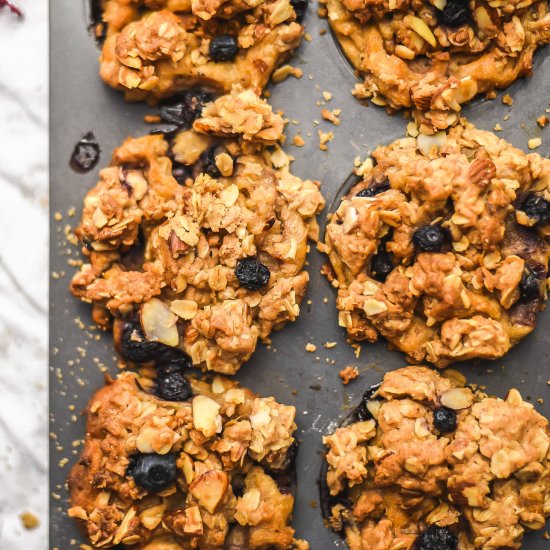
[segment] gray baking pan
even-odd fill
[[[50,358],[51,470],[50,548],[69,550],[85,542],[65,514],[67,505],[66,476],[79,451],[85,427],[80,414],[92,392],[102,385],[106,369],[114,375],[117,371],[111,336],[92,327],[90,309],[69,295],[68,286],[79,251],[66,240],[67,225],[76,226],[84,193],[97,181],[99,168],[109,163],[110,153],[128,135],[137,136],[151,130],[143,121],[143,115],[153,111],[145,105],[125,105],[122,96],[103,85],[97,74],[98,49],[88,32],[84,0],[51,0],[51,229]],[[319,506],[318,478],[322,460],[322,435],[329,432],[360,399],[363,389],[379,381],[384,372],[405,365],[402,354],[388,351],[384,343],[363,346],[359,360],[345,340],[345,333],[337,324],[334,291],[319,271],[326,259],[313,248],[309,256],[310,290],[298,321],[273,336],[271,347],[260,345],[255,355],[238,373],[237,378],[253,390],[296,406],[301,446],[297,462],[297,497],[293,522],[298,536],[309,540],[313,550],[346,546],[339,538],[324,527]],[[339,200],[356,156],[364,157],[368,151],[405,134],[406,122],[401,115],[388,116],[382,108],[361,105],[349,93],[356,80],[349,64],[342,56],[329,31],[321,36],[318,31],[327,28],[327,22],[316,17],[317,6],[311,5],[305,21],[311,41],[305,41],[291,62],[305,72],[301,80],[291,78],[271,88],[273,105],[299,124],[288,124],[289,139],[299,130],[307,144],[302,148],[292,147],[288,138],[286,149],[296,158],[292,170],[301,177],[321,180],[328,207],[320,220],[323,227],[326,213]],[[484,384],[489,391],[502,396],[515,385],[540,411],[550,417],[549,354],[550,310],[542,314],[536,331],[501,360],[459,365],[470,381]],[[508,90],[515,102],[511,108],[501,103],[502,93],[494,101],[477,101],[463,111],[480,128],[491,130],[498,122],[502,127],[500,135],[525,150],[530,137],[543,137],[543,144],[537,152],[549,155],[550,131],[540,129],[534,120],[550,106],[550,60],[548,48],[537,53],[533,77],[519,81]],[[76,142],[86,131],[93,131],[100,142],[102,153],[99,165],[89,174],[78,175],[69,168],[69,158]],[[320,118],[322,91],[329,91],[333,97],[326,107],[342,109],[342,125],[335,127]],[[348,386],[342,386],[337,372],[346,365],[357,365],[362,375]],[[540,532],[527,536],[523,548],[536,550],[549,547]],[[326,153],[319,149],[318,129],[335,132]],[[315,354],[304,351],[308,341],[318,346]],[[336,347],[325,349],[325,342],[337,342]]]

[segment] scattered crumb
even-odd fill
[[[323,28],[321,30],[320,28],[319,35],[323,36],[327,33],[327,29]]]
[[[37,516],[30,512],[27,511],[20,514],[20,518],[23,525],[25,529],[32,530],[30,529],[35,529],[40,526],[40,521]]]
[[[509,94],[505,94],[502,99],[502,101],[505,105],[512,106],[513,104],[513,99]]]
[[[324,100],[326,101],[330,101],[332,99],[332,95],[331,93],[327,91],[323,91],[322,94]]]
[[[532,150],[538,148],[542,143],[542,139],[540,138],[533,138],[528,141],[528,148]]]
[[[347,366],[339,372],[339,375],[341,379],[343,384],[345,385],[349,384],[349,382],[355,379],[359,376],[359,372],[357,368],[358,367],[355,367]]]
[[[148,123],[149,124],[160,123],[161,121],[161,117],[158,115],[145,115],[144,118],[144,122]]]
[[[62,214],[59,212],[55,212],[54,215],[54,219],[57,221],[61,221],[63,218]]]
[[[307,343],[305,347],[306,351],[313,353],[314,352],[318,349],[317,348],[313,343]]]
[[[508,121],[510,117],[510,115],[508,114],[504,116],[503,119],[504,121]]]
[[[338,117],[341,114],[342,110],[340,109],[335,109],[332,111],[327,110],[326,108],[321,111],[321,115],[323,119],[328,121],[332,123],[336,126],[340,125],[341,121]]]
[[[308,33],[307,32],[304,36],[304,38],[307,42],[311,42],[312,40],[312,38],[310,34]]]
[[[320,150],[324,151],[328,151],[328,146],[326,144],[334,139],[334,135],[332,131],[326,132],[322,132],[320,129],[318,132],[320,142],[319,146]]]
[[[303,76],[303,72],[301,69],[293,67],[290,65],[283,65],[274,72],[271,80],[275,83],[279,83],[285,80],[290,76],[294,76],[296,78],[300,78]]]
[[[494,131],[502,131],[502,126],[498,123],[494,125]]]
[[[296,134],[293,138],[292,141],[293,146],[302,147],[305,145],[305,141],[304,140],[300,134]]]
[[[338,342],[326,342],[324,345],[325,348],[330,349],[336,347],[337,343]]]
[[[545,115],[539,116],[536,120],[538,124],[541,128],[544,128],[550,121],[549,117]]]

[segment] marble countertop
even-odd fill
[[[0,550],[16,550],[24,548],[39,550],[47,548],[47,476],[48,366],[47,362],[48,237],[48,2],[44,0],[14,0],[24,10],[24,19],[18,20],[5,9],[0,9],[0,71],[3,77],[0,83],[0,183],[2,210],[0,217],[0,349]],[[24,529],[20,516],[23,512],[30,512],[40,520],[39,528]]]

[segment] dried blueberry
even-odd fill
[[[390,183],[387,177],[383,176],[383,177],[374,179],[367,188],[363,189],[357,193],[356,197],[372,197],[379,194],[389,190],[390,188]]]
[[[235,37],[225,34],[223,35],[218,35],[211,40],[209,51],[209,57],[214,61],[219,62],[232,60],[237,55],[238,47]]]
[[[148,133],[151,135],[155,135],[172,136],[179,131],[179,127],[175,124],[161,124],[153,129]]]
[[[164,103],[160,109],[160,116],[163,122],[176,125],[181,129],[190,127],[195,119],[199,117],[205,104],[212,101],[212,95],[202,92],[184,92],[173,99]]]
[[[423,252],[437,252],[441,250],[443,246],[451,242],[449,231],[439,225],[426,225],[418,228],[414,233],[412,239],[416,249]]]
[[[125,322],[117,333],[116,342],[116,346],[123,359],[135,363],[145,363],[153,361],[169,364],[175,364],[183,368],[190,368],[192,364],[189,356],[179,349],[161,343],[148,340],[145,336],[139,323]]]
[[[175,482],[177,473],[176,462],[177,456],[171,453],[163,455],[153,454],[143,454],[139,453],[130,457],[130,462],[127,468],[126,475],[132,477],[136,485],[149,491],[156,493],[163,491]]]
[[[171,401],[176,401],[180,402],[189,400],[193,394],[190,383],[184,375],[181,366],[173,363],[158,365],[155,391],[155,395],[164,400]]]
[[[239,260],[235,269],[235,274],[238,279],[241,286],[252,291],[258,290],[268,284],[270,277],[270,272],[267,266],[263,265],[256,257],[250,257]]]
[[[537,224],[546,225],[550,220],[550,203],[540,196],[535,194],[530,194],[523,202],[521,209],[526,213],[528,217],[536,221]]]
[[[180,185],[185,185],[185,184],[189,178],[192,178],[192,172],[189,166],[174,161],[172,164],[172,175]]]
[[[372,415],[367,406],[369,401],[372,400],[375,394],[380,388],[381,384],[379,383],[368,388],[364,393],[361,401],[358,407],[354,411],[352,415],[352,420],[362,422],[367,420],[372,419]]]
[[[244,494],[245,488],[245,479],[243,474],[236,473],[231,480],[231,485],[233,492],[236,497],[240,497]]]
[[[519,285],[521,296],[521,300],[527,302],[535,300],[540,298],[541,294],[541,285],[542,281],[540,275],[533,271],[526,269],[523,274]]]
[[[73,169],[79,172],[87,172],[93,169],[99,161],[100,155],[100,147],[93,133],[88,131],[75,146],[70,160],[70,164]]]
[[[221,176],[221,174],[216,164],[215,159],[218,152],[218,147],[213,148],[209,149],[202,154],[200,160],[202,164],[202,172],[206,173],[213,178],[217,178]]]
[[[299,442],[295,439],[292,443],[288,448],[284,460],[277,468],[272,469],[279,472],[287,472],[294,464],[298,453],[299,447]]]
[[[468,22],[470,18],[471,12],[469,2],[469,0],[447,0],[446,4],[443,10],[438,11],[438,18],[441,23],[450,27],[456,28]]]
[[[162,355],[166,347],[165,345],[158,342],[154,342],[147,340],[140,325],[137,323],[128,322],[123,325],[120,336],[117,340],[117,348],[124,360],[136,363],[144,363],[152,361]]]
[[[434,409],[434,425],[437,430],[442,433],[449,433],[455,431],[457,424],[457,416],[456,412],[452,409],[442,406]]]
[[[372,257],[370,270],[372,278],[380,282],[384,282],[388,276],[395,267],[392,261],[390,254],[386,251],[385,247],[379,249],[377,253]]]
[[[456,550],[458,546],[458,540],[447,528],[434,525],[432,525],[420,536],[419,541],[418,550]]]
[[[300,21],[302,20],[307,10],[308,4],[308,0],[290,0],[290,3],[294,10],[295,11],[297,20]]]

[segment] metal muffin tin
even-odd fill
[[[67,506],[66,475],[80,452],[85,428],[80,413],[94,391],[103,384],[105,367],[114,376],[117,370],[111,335],[92,328],[91,308],[71,296],[67,288],[75,268],[68,261],[79,257],[78,249],[66,242],[65,227],[77,225],[85,192],[97,181],[99,169],[109,163],[111,151],[129,135],[140,136],[152,128],[143,122],[143,116],[155,111],[143,104],[126,104],[121,94],[106,87],[98,77],[98,49],[88,31],[84,0],[56,0],[51,2],[51,202],[50,381],[51,446],[50,451],[50,549],[69,550],[86,542],[65,513]],[[309,256],[310,287],[298,321],[273,334],[271,346],[259,345],[254,357],[236,374],[239,381],[262,395],[274,395],[279,401],[296,406],[301,446],[297,461],[297,490],[293,524],[298,537],[308,539],[313,550],[346,547],[344,542],[324,526],[320,509],[318,479],[322,463],[322,435],[332,431],[359,401],[365,388],[380,381],[384,372],[406,365],[402,353],[387,350],[385,342],[363,345],[359,359],[346,341],[345,329],[338,327],[334,291],[319,271],[327,259],[312,247]],[[291,170],[300,177],[320,180],[328,206],[319,219],[323,232],[326,217],[347,190],[354,159],[405,134],[406,121],[401,114],[388,116],[383,108],[362,105],[350,95],[357,78],[329,32],[327,21],[316,17],[317,5],[310,4],[304,23],[312,41],[305,40],[290,63],[304,70],[302,79],[291,78],[271,88],[270,101],[275,109],[282,109],[289,120],[301,122],[288,124],[286,150],[296,158]],[[550,364],[548,346],[550,310],[540,315],[537,329],[503,359],[457,365],[470,381],[485,385],[488,391],[502,397],[510,387],[516,387],[544,414],[550,417]],[[550,60],[548,46],[537,53],[533,77],[519,81],[506,91],[515,99],[511,108],[502,103],[503,92],[493,101],[477,100],[464,109],[464,115],[482,129],[492,130],[497,122],[504,129],[498,134],[525,151],[529,138],[543,136],[543,145],[536,152],[548,156],[550,139],[548,130],[540,130],[535,121],[550,105]],[[81,176],[69,168],[69,158],[76,142],[87,131],[94,131],[103,151],[97,168]],[[320,118],[322,91],[331,92],[333,99],[326,104],[327,109],[342,108],[342,124],[336,127]],[[337,373],[348,364],[358,366],[362,376],[344,387]],[[549,547],[539,531],[526,536],[524,548],[534,550]],[[319,149],[318,130],[334,132],[335,138],[328,145],[328,153]],[[292,147],[291,140],[298,129],[307,143],[303,148]],[[317,351],[309,354],[304,347],[309,341],[317,346]],[[325,349],[325,342],[337,342],[336,347]]]

